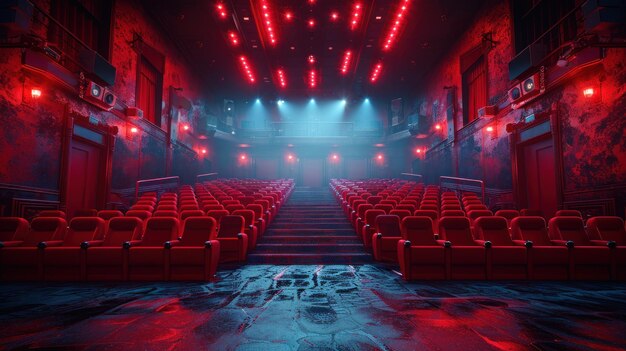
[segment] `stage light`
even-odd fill
[[[255,102],[257,103],[261,103],[261,101],[258,97]]]
[[[240,155],[240,159],[242,160],[246,160],[246,158],[247,158],[245,154],[241,154],[243,155]]]
[[[315,99],[313,98],[311,98],[309,102],[309,103],[314,104],[315,103]]]
[[[34,88],[32,89],[31,90],[31,96],[33,99],[37,99],[41,97],[42,95],[42,90],[38,88]]]
[[[240,62],[243,68],[243,69],[247,76],[248,80],[251,84],[255,82],[255,77],[250,65],[246,57],[242,55],[241,57],[240,55]]]
[[[338,160],[338,158],[339,158],[337,154],[333,154],[332,157],[333,160]]]
[[[294,156],[292,154],[288,154],[287,158],[289,159],[287,160],[291,160],[289,161],[293,160]]]
[[[285,16],[285,19],[290,22],[292,20],[293,16],[293,14],[289,11],[287,11],[284,16]]]
[[[354,30],[359,27],[358,26],[361,17],[363,17],[362,15],[363,7],[360,3],[356,3],[353,7],[353,9],[350,24],[350,30]]]
[[[308,63],[310,64],[314,64],[316,60],[314,55],[309,55],[307,58]]]
[[[283,69],[279,69],[278,68],[277,73],[279,84],[281,88],[285,88],[287,86],[286,75]]]
[[[593,88],[587,88],[583,90],[583,93],[584,97],[589,98],[593,96],[595,92]]]
[[[382,154],[378,154],[377,157],[378,160],[382,160],[383,159],[383,155]]]
[[[370,102],[369,98],[365,98],[364,101],[365,103],[369,103]]]
[[[398,37],[398,34],[403,23],[405,15],[408,10],[408,4],[410,0],[404,0],[402,5],[398,9],[395,16],[394,15],[395,20],[387,33],[386,37],[383,43],[383,50],[389,50]]]
[[[352,52],[349,50],[347,50],[344,54],[341,67],[340,70],[342,74],[346,74],[348,71],[352,58]]]
[[[342,105],[346,105],[347,104],[347,100],[346,99],[342,99],[341,101]]]
[[[277,105],[282,106],[285,102],[285,101],[281,99],[277,101]]]
[[[271,16],[271,10],[267,0],[261,0],[261,12],[263,20],[262,23],[263,23],[267,38],[272,46],[277,43],[277,38],[275,29],[273,24],[274,22]]]
[[[418,148],[414,151],[418,154],[421,154],[422,153],[422,149],[420,148]]]

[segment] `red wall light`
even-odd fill
[[[187,124],[182,124],[182,128],[184,131],[188,131],[190,128],[191,127]]]
[[[138,128],[136,127],[131,127],[130,130],[130,132],[134,134],[138,133]]]
[[[376,158],[378,159],[376,160],[382,160],[383,159],[383,155],[382,154],[378,154]]]
[[[435,126],[435,130],[439,131],[439,130],[443,129],[442,128],[441,124],[437,123]]]
[[[583,96],[587,98],[591,98],[595,93],[595,89],[590,87],[583,90]]]
[[[203,154],[207,154],[207,150],[208,149],[204,148],[202,149],[201,150],[202,155]]]
[[[284,17],[287,22],[289,22],[293,19],[293,15],[294,16],[292,12],[288,11],[286,13],[285,11]]]
[[[331,21],[335,22],[336,21],[339,19],[339,14],[335,11],[333,11],[330,16]]]
[[[41,97],[42,95],[42,90],[38,88],[32,88],[31,91],[31,96],[33,99],[37,99]]]
[[[486,131],[490,133],[494,131],[494,127],[492,126],[488,126],[487,128],[486,126]]]

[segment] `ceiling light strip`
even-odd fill
[[[249,82],[251,83],[255,83],[256,79],[255,78],[254,72],[252,70],[251,66],[248,61],[248,60],[244,55],[240,56],[240,63]]]
[[[364,7],[360,2],[356,2],[353,6],[353,8],[351,16],[349,22],[351,31],[352,30],[356,30],[361,22],[361,20],[363,17],[363,7]]]
[[[371,83],[375,83],[379,78],[380,74],[382,70],[382,64],[383,63],[379,62],[374,67],[370,76],[370,81]]]
[[[353,55],[351,51],[350,50],[346,50],[348,51],[345,51],[342,61],[340,69],[340,72],[345,75],[346,74],[347,74],[350,67],[350,65],[352,61],[352,57]]]
[[[383,50],[386,51],[391,49],[391,48],[398,39],[401,29],[405,22],[409,8],[410,0],[401,0],[395,14],[391,17],[391,25],[384,40],[383,45]]]
[[[278,69],[277,72],[279,86],[282,88],[286,88],[287,84],[286,75],[283,69]]]
[[[263,27],[268,41],[272,46],[277,44],[277,37],[276,28],[273,20],[272,13],[269,1],[265,0],[260,0],[261,14],[261,22],[263,23]]]

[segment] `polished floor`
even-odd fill
[[[206,283],[3,283],[0,289],[0,350],[27,349],[65,350],[391,350],[626,350],[626,283],[563,282],[428,282],[406,283],[386,266],[366,265],[286,266],[258,265],[220,270],[217,282]]]

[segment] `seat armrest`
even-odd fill
[[[132,241],[127,241],[123,243],[122,247],[126,249],[128,249],[133,246],[138,246],[140,245],[142,241],[140,240],[130,240]]]
[[[179,240],[172,240],[170,241],[166,241],[164,244],[164,248],[167,249],[171,249],[172,247],[181,245],[181,241]]]
[[[573,247],[574,247],[574,243],[572,241],[564,240],[551,240],[552,244],[554,245],[563,246],[567,246],[568,248]]]
[[[522,246],[526,246],[526,243],[529,241],[523,240],[512,240],[515,245]]]
[[[19,246],[24,242],[22,241],[3,241],[5,242],[0,242],[0,248],[7,247],[14,247]]]
[[[43,241],[37,244],[37,247],[41,249],[44,249],[48,247],[57,247],[62,245],[63,243],[63,241],[59,240],[53,240],[49,241]]]
[[[482,246],[486,248],[491,248],[492,246],[492,245],[491,241],[481,240],[474,240],[474,242],[478,245]]]
[[[451,247],[452,245],[453,244],[449,241],[445,240],[438,239],[440,240],[436,240],[438,244],[439,244],[445,247]]]
[[[103,240],[94,240],[90,241],[85,241],[81,243],[80,247],[83,249],[87,249],[92,246],[101,246],[103,242]]]
[[[591,243],[595,246],[606,246],[610,248],[615,248],[617,245],[615,241],[599,240],[590,240]]]

